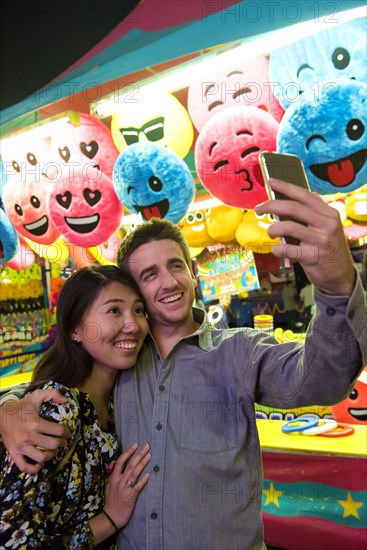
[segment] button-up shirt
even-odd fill
[[[278,344],[273,338],[252,329],[215,329],[210,326],[203,310],[194,310],[194,317],[201,325],[195,333],[180,340],[166,357],[162,358],[152,337],[148,337],[135,368],[121,372],[115,391],[115,410],[118,435],[124,448],[136,441],[140,444],[151,443],[152,460],[147,469],[151,472],[150,480],[140,495],[132,519],[119,535],[118,549],[125,550],[254,550],[264,548],[261,509],[262,481],[261,455],[254,406],[255,402],[283,409],[318,404],[326,405],[340,401],[347,395],[367,359],[366,337],[367,312],[360,280],[351,297],[329,297],[315,290],[317,313],[309,328],[305,345],[295,342]]]

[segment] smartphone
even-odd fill
[[[268,195],[270,199],[292,200],[287,196],[272,189],[269,184],[273,179],[278,179],[306,189],[310,190],[308,182],[302,161],[298,156],[290,154],[282,154],[275,152],[262,151],[259,156],[260,165]],[[299,241],[295,238],[286,236],[281,239],[286,244],[294,244],[298,245]],[[283,221],[292,219],[292,216],[280,216],[279,219]]]

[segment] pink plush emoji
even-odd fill
[[[85,166],[74,169],[72,175],[67,169],[53,186],[48,196],[48,210],[54,222],[67,241],[81,247],[88,247],[95,246],[107,240],[119,227],[124,208],[116,195],[112,181],[106,175],[102,173],[98,166]]]
[[[258,158],[261,151],[276,151],[276,138],[279,124],[272,116],[260,109],[253,107],[235,107],[228,108],[209,119],[198,136],[195,147],[195,162],[196,170],[205,188],[215,197],[225,204],[235,207],[250,209],[268,198],[266,192]]]
[[[23,138],[5,141],[2,147],[2,153],[7,172],[10,176],[3,189],[3,201],[6,213],[18,234],[34,242],[42,244],[51,244],[59,237],[60,232],[49,217],[46,206],[46,198],[48,190],[55,176],[55,168],[51,162],[50,141],[46,139],[30,142],[29,138]]]
[[[51,148],[54,159],[61,163],[79,163],[83,164],[99,165],[100,169],[105,175],[111,179],[113,167],[119,153],[113,141],[110,129],[100,120],[94,116],[84,113],[74,113],[64,123],[51,138]]]
[[[260,56],[250,60],[242,61],[240,57],[237,61],[221,62],[218,55],[218,71],[202,77],[190,85],[188,91],[188,111],[193,122],[198,131],[202,129],[205,123],[213,116],[229,107],[246,105],[259,108],[270,114],[279,122],[284,114],[283,109],[274,95],[270,84],[269,71],[269,61],[267,57]]]

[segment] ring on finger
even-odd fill
[[[130,480],[127,480],[125,483],[125,487],[128,488],[133,488],[135,484],[135,483]]]

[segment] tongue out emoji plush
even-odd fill
[[[113,179],[117,195],[129,211],[142,216],[143,221],[147,221],[152,218],[166,218],[175,223],[180,222],[187,212],[195,194],[195,185],[190,170],[184,161],[173,151],[160,145],[145,143],[138,143],[129,146],[121,152],[115,164]]]
[[[290,153],[299,156],[303,161],[311,190],[323,195],[339,193],[349,193],[363,186],[367,179],[367,146],[366,142],[367,122],[367,87],[364,83],[348,79],[340,79],[333,82],[326,81],[318,83],[319,88],[305,91],[297,102],[287,110],[280,124],[277,140],[277,150],[282,153]]]

